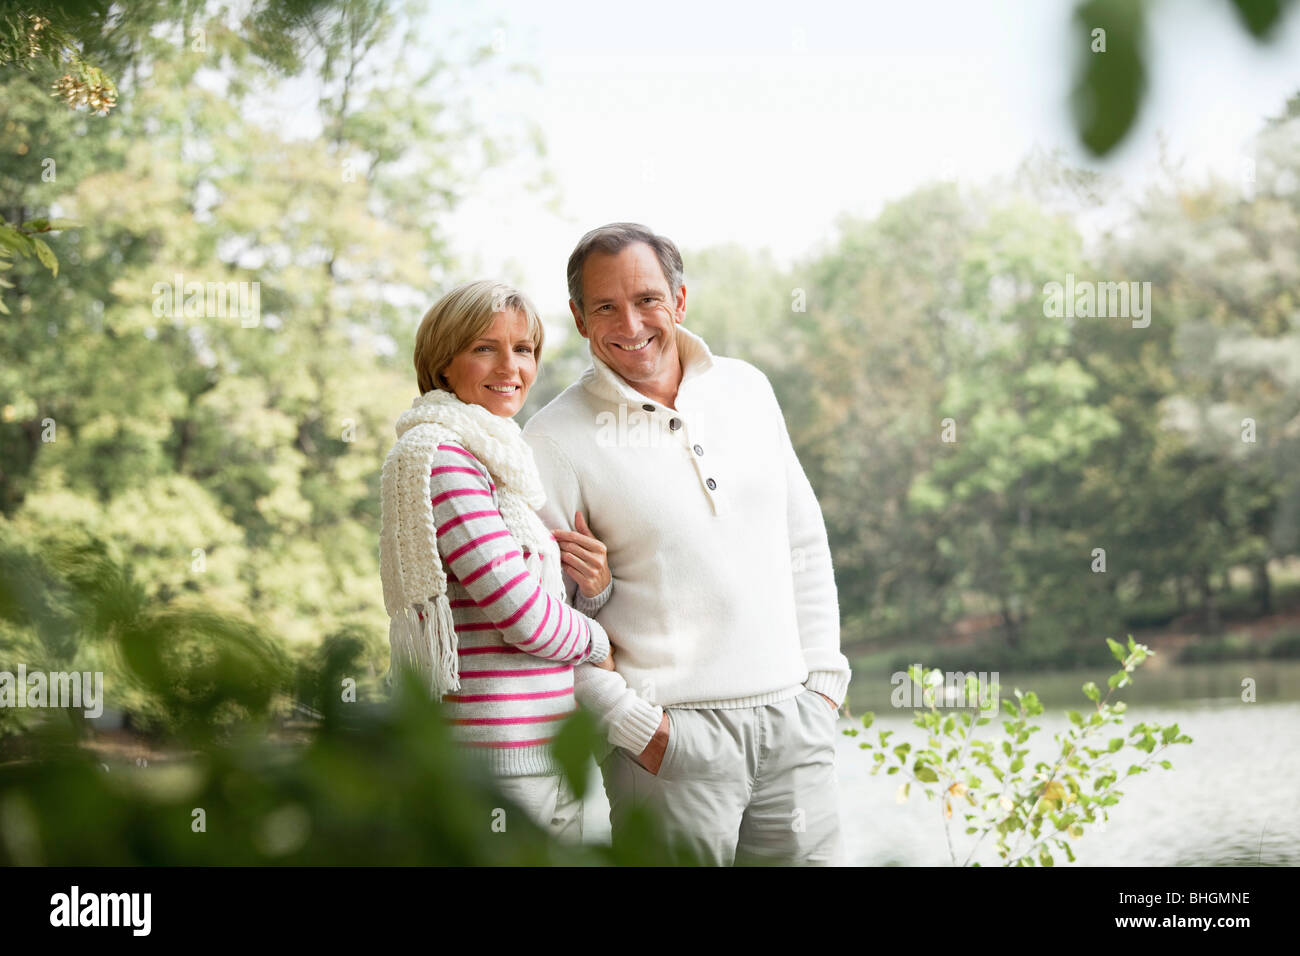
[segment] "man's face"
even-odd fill
[[[583,307],[581,313],[572,299],[570,305],[579,333],[590,340],[592,352],[628,383],[670,384],[674,387],[681,373],[674,329],[685,317],[685,287],[671,291],[654,250],[646,243],[631,243],[615,254],[593,253],[585,260],[582,273]]]

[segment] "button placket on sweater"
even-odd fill
[[[679,393],[676,409],[664,409],[661,414],[667,418],[667,427],[671,435],[677,436],[677,444],[691,461],[702,489],[708,498],[715,516],[725,513],[727,506],[725,492],[720,488],[721,483],[710,466],[711,462],[705,458],[705,448],[697,432],[692,431],[690,417],[683,414],[681,408],[681,397]],[[660,411],[654,405],[647,403],[641,407],[647,412],[655,413]]]
[[[683,389],[679,389],[676,409],[662,408],[639,395],[633,400],[626,390],[621,390],[626,400],[636,401],[641,411],[647,414],[656,427],[666,428],[670,436],[674,436],[687,457],[691,459],[701,489],[709,500],[714,516],[722,516],[728,509],[726,492],[722,486],[722,480],[717,474],[716,459],[706,460],[705,455],[706,447],[698,433],[692,433],[690,426],[691,416],[681,411]],[[673,421],[678,422],[678,427],[673,427]]]

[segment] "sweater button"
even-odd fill
[[[711,490],[715,490],[717,486],[716,481],[712,478],[707,478],[706,483],[707,487]]]
[[[702,456],[703,452],[702,446],[696,443],[693,447],[693,451],[698,455]]]
[[[676,430],[680,429],[682,423],[680,419],[676,418],[672,418],[669,422],[669,426],[671,430]]]
[[[647,403],[642,405],[642,410],[649,412],[655,412],[655,406]]]

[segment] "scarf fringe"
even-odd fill
[[[447,597],[443,594],[424,604],[412,606],[390,618],[390,670],[387,682],[391,690],[394,671],[399,668],[412,668],[420,678],[421,687],[441,699],[442,695],[461,689],[457,665],[458,651],[454,620]]]

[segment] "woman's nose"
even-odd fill
[[[497,366],[497,372],[501,374],[509,375],[513,376],[520,365],[522,357],[511,349],[501,354]]]

